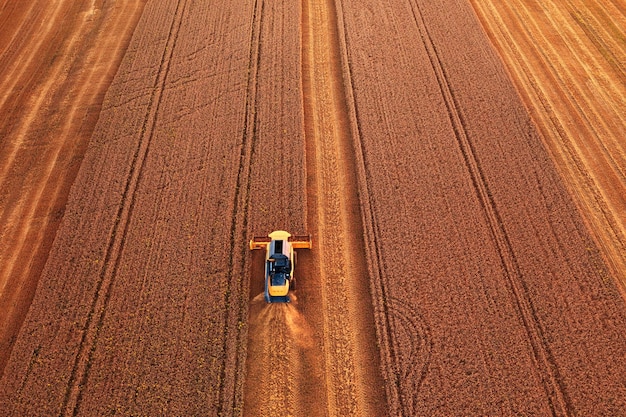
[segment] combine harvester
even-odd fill
[[[290,289],[295,289],[295,278],[293,274],[296,262],[296,254],[294,249],[310,249],[312,244],[311,236],[293,236],[289,233],[285,231],[274,231],[266,237],[254,237],[249,244],[251,250],[266,248],[265,271],[265,291],[264,289],[265,300],[269,303],[288,303],[290,300],[288,293]]]

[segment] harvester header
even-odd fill
[[[261,249],[265,249],[270,244],[272,240],[287,240],[294,249],[310,249],[312,245],[312,240],[310,235],[292,235],[285,231],[279,230],[271,233],[267,236],[255,236],[249,241],[250,250]]]

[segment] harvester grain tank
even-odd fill
[[[279,230],[271,233],[266,237],[254,237],[249,244],[251,250],[260,249],[266,249],[265,266],[265,287],[264,292],[265,300],[269,303],[286,303],[290,302],[289,291],[295,289],[295,280],[294,271],[296,263],[296,254],[295,249],[310,249],[312,244],[311,236],[293,236],[289,233],[285,231]]]

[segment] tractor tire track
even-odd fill
[[[96,348],[99,335],[99,331],[105,316],[110,294],[110,290],[118,268],[121,254],[123,250],[127,228],[131,218],[135,201],[135,193],[142,176],[142,171],[147,157],[157,118],[160,105],[167,81],[172,55],[176,47],[178,36],[187,4],[187,0],[179,0],[176,5],[167,39],[150,98],[137,147],[135,151],[109,243],[91,307],[85,325],[69,380],[61,409],[60,416],[74,416],[78,414],[81,400],[82,388],[88,379],[90,366],[93,354]]]
[[[456,138],[475,190],[491,232],[492,239],[497,246],[503,271],[510,290],[514,296],[519,316],[528,335],[528,341],[531,347],[536,364],[542,375],[542,381],[553,416],[567,415],[571,413],[571,402],[567,396],[552,352],[546,342],[543,330],[523,279],[510,241],[493,197],[468,133],[462,110],[455,96],[437,49],[430,35],[418,3],[411,0],[415,23],[420,33],[443,97]]]
[[[247,89],[245,107],[244,126],[241,139],[241,147],[233,206],[233,214],[230,232],[230,261],[227,278],[228,281],[224,305],[233,305],[237,308],[229,308],[224,322],[223,351],[227,356],[221,365],[219,388],[219,402],[218,415],[233,415],[234,411],[239,409],[242,401],[245,366],[242,350],[246,340],[246,333],[241,331],[240,324],[245,322],[248,314],[247,300],[245,288],[249,286],[248,274],[249,266],[248,246],[241,243],[248,241],[249,232],[248,228],[252,169],[257,131],[258,75],[260,58],[261,37],[265,4],[264,0],[255,0],[254,5],[250,38]],[[238,349],[230,349],[234,345]]]
[[[391,319],[390,330],[396,339],[407,341],[403,349],[393,349],[397,354],[394,358],[394,371],[398,377],[398,394],[403,415],[412,416],[419,414],[418,401],[417,395],[427,375],[433,347],[431,331],[428,325],[421,315],[413,309],[409,308],[402,300],[391,298],[387,303]]]
[[[297,271],[298,288],[291,294],[292,302],[287,305],[264,303],[257,284],[250,287],[250,332],[245,414],[253,416],[305,415],[314,416],[384,415],[386,410],[379,358],[374,329],[375,325],[364,250],[358,192],[354,186],[356,179],[343,76],[342,57],[338,28],[339,16],[333,0],[303,0],[300,5],[301,84],[306,173],[306,211],[302,213],[313,240],[312,250],[299,253]],[[252,279],[258,280],[259,261],[255,263]]]
[[[613,353],[624,349],[618,325],[608,328],[596,313],[601,310],[621,324],[623,315],[592,246],[523,106],[465,1],[450,0],[443,3],[369,0],[362,2],[344,0],[346,31],[350,41],[348,57],[355,91],[358,131],[364,147],[372,212],[376,224],[369,227],[368,241],[375,242],[370,266],[378,267],[382,283],[372,284],[380,306],[377,316],[382,357],[391,415],[480,415],[529,414],[566,415],[601,404],[605,410],[621,410],[619,375],[621,366]],[[429,340],[424,349],[414,349],[421,329]],[[415,355],[417,369],[399,368]],[[390,303],[401,303],[402,312]]]
[[[368,161],[367,152],[362,139],[357,92],[353,86],[353,70],[347,53],[352,47],[347,35],[348,31],[344,17],[344,0],[335,0],[338,36],[338,43],[341,60],[341,71],[344,85],[345,103],[348,119],[347,123],[350,131],[354,161],[354,170],[358,191],[364,250],[366,254],[367,266],[377,342],[379,347],[380,369],[384,381],[387,415],[400,415],[402,411],[395,407],[401,403],[400,392],[401,376],[395,367],[397,355],[395,349],[392,316],[389,304],[385,301],[391,298],[387,286],[386,268],[382,251],[380,224],[377,214],[378,212],[371,184],[372,173]]]
[[[303,2],[303,35],[303,74],[308,74],[304,78],[303,91],[305,107],[305,124],[307,148],[307,174],[313,181],[308,185],[316,199],[308,202],[309,224],[317,238],[323,303],[326,320],[324,326],[328,404],[330,415],[380,415],[385,412],[385,400],[381,391],[375,388],[383,385],[379,362],[380,355],[374,335],[375,323],[372,296],[364,246],[360,193],[362,186],[357,175],[359,160],[352,132],[350,107],[351,87],[346,69],[347,57],[340,4],[333,0],[309,0]],[[327,263],[332,258],[337,262]]]
[[[301,66],[297,56],[300,52],[300,33],[294,19],[300,19],[300,7],[296,4],[287,5],[260,1],[258,18],[251,62],[255,67],[250,73],[252,84],[249,128],[253,129],[255,145],[251,153],[252,163],[247,174],[251,187],[251,198],[244,209],[251,217],[248,233],[258,236],[281,227],[294,233],[303,233],[306,219],[303,184],[303,165],[296,162],[306,157],[298,155],[304,146],[301,110],[286,107],[284,103],[301,104],[300,76]],[[321,297],[312,296],[319,288],[308,289],[310,279],[306,273],[309,262],[308,251],[299,254],[296,270],[298,289],[292,292],[290,304],[266,304],[263,295],[264,250],[249,252],[247,245],[241,245],[248,239],[236,241],[250,259],[249,270],[246,274],[249,290],[246,366],[243,416],[272,416],[295,415],[324,416],[326,407],[323,392],[323,363],[314,342],[313,326],[304,316],[308,303],[300,304],[297,295],[301,292],[316,301]],[[282,193],[277,199],[276,178],[290,177],[286,182],[280,181]],[[292,191],[284,185],[295,182]],[[284,121],[285,114],[291,121]]]

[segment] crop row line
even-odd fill
[[[402,415],[401,410],[396,409],[397,404],[401,404],[400,392],[401,380],[401,373],[396,360],[398,356],[395,351],[391,309],[392,299],[386,285],[387,281],[381,243],[380,231],[376,205],[370,179],[372,175],[369,168],[367,152],[365,145],[362,140],[362,128],[360,122],[357,92],[353,86],[353,70],[348,54],[350,42],[343,11],[343,0],[335,0],[336,14],[345,99],[348,112],[349,124],[356,175],[365,247],[372,302],[374,310],[377,339],[380,346],[381,372],[385,381],[385,393],[387,401],[389,415]]]
[[[375,329],[374,312],[367,263],[359,195],[356,176],[358,164],[350,119],[351,111],[347,102],[345,65],[347,57],[342,46],[339,11],[335,0],[302,0],[302,83],[307,171],[307,207],[308,225],[316,234],[321,259],[330,256],[338,257],[330,275],[327,267],[320,266],[315,273],[320,281],[320,301],[324,319],[322,323],[326,410],[329,415],[378,415],[382,414],[383,392],[373,387],[383,386]],[[308,377],[300,374],[301,379]]]
[[[613,39],[619,39],[618,36],[612,37],[611,30],[619,31],[620,23],[619,17],[611,14],[611,8],[607,5],[603,5],[602,12],[596,15],[591,11],[589,5],[583,2],[583,4],[576,4],[571,0],[565,0],[566,6],[561,10],[571,17],[614,71],[623,79],[626,77],[626,69],[623,64],[623,56],[616,56],[614,47],[608,43],[618,43]],[[598,20],[601,15],[605,19]]]
[[[490,233],[498,251],[503,272],[514,297],[517,310],[527,333],[534,360],[540,372],[543,386],[553,415],[568,415],[571,408],[569,400],[561,384],[558,368],[544,336],[544,332],[530,297],[511,243],[485,175],[471,140],[461,107],[452,87],[441,57],[424,21],[423,14],[416,0],[411,0],[415,24],[418,28],[434,72],[455,134],[456,140],[471,178],[478,199],[488,224]]]
[[[168,35],[156,76],[139,139],[132,161],[108,245],[90,309],[84,327],[78,350],[68,382],[59,416],[77,416],[82,398],[82,388],[86,385],[93,356],[110,297],[111,289],[119,267],[129,225],[135,204],[137,187],[140,181],[152,138],[169,73],[173,53],[175,49],[187,4],[187,0],[178,0],[175,11],[168,31]]]
[[[245,323],[248,313],[248,308],[245,288],[250,276],[246,273],[248,262],[248,247],[241,242],[247,242],[252,165],[255,152],[258,125],[257,120],[258,84],[258,74],[261,55],[260,51],[264,9],[265,5],[264,0],[255,0],[252,19],[252,28],[250,36],[248,74],[245,108],[244,125],[241,138],[241,147],[236,186],[233,201],[233,212],[230,233],[230,256],[227,278],[227,286],[224,303],[227,309],[223,330],[223,343],[222,348],[225,358],[221,365],[219,387],[219,398],[217,415],[223,416],[236,414],[240,410],[242,390],[239,389],[243,382],[245,371],[244,356],[241,351],[247,336],[238,323]],[[237,346],[236,350],[230,349],[229,346]],[[238,308],[228,308],[235,304]],[[229,343],[234,339],[236,343]]]

